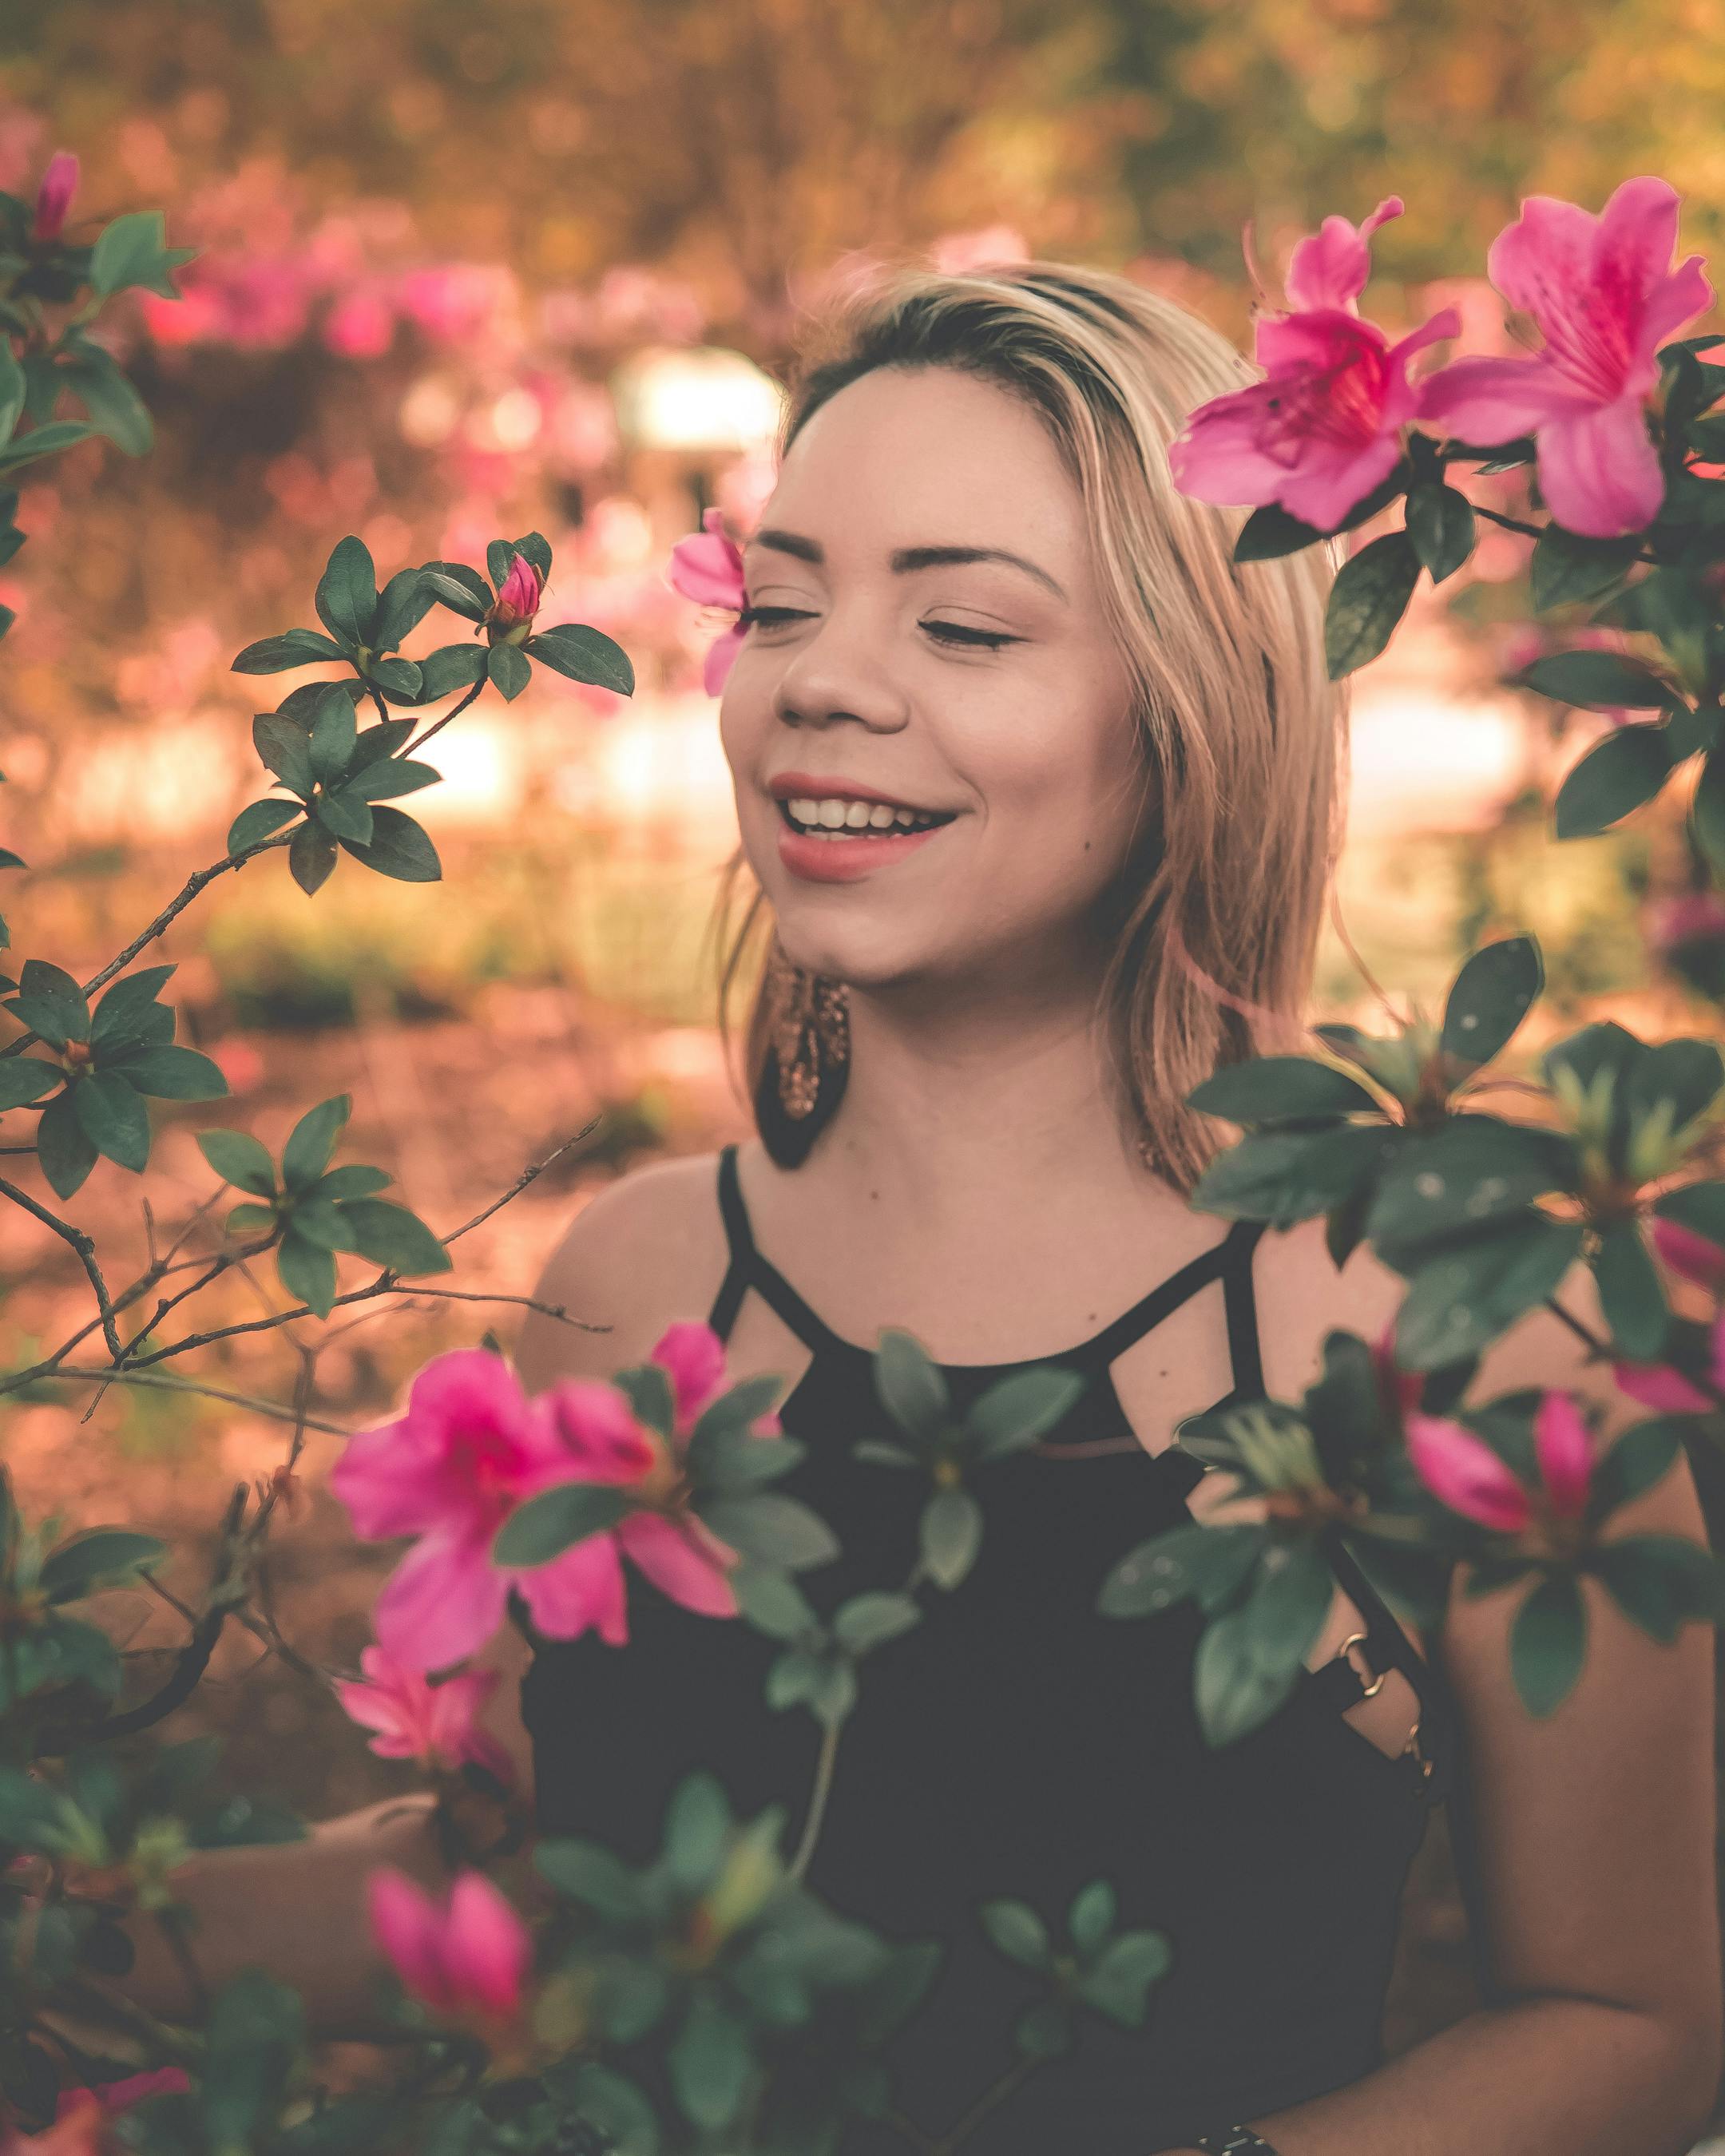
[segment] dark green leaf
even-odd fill
[[[282,1158],[284,1187],[290,1193],[308,1189],[326,1168],[336,1137],[352,1114],[352,1096],[343,1093],[317,1104],[300,1118],[286,1142]]]
[[[1077,1892],[1068,1912],[1068,1928],[1072,1942],[1081,1955],[1087,1956],[1096,1952],[1116,1922],[1117,1907],[1115,1890],[1107,1880],[1100,1878],[1091,1882]]]
[[[1158,1931],[1141,1930],[1124,1933],[1109,1943],[1093,1966],[1079,1979],[1078,1990],[1086,2002],[1125,2027],[1141,2027],[1147,2015],[1149,1987],[1166,1975],[1173,1960],[1168,1940]]]
[[[135,1173],[141,1173],[149,1160],[150,1128],[146,1107],[136,1090],[115,1070],[93,1070],[72,1086],[70,1097],[85,1132],[99,1153]]]
[[[1379,1102],[1352,1077],[1327,1065],[1294,1055],[1260,1057],[1219,1070],[1187,1096],[1188,1106],[1241,1125],[1272,1124],[1287,1120],[1372,1111],[1382,1113]]]
[[[1558,1132],[1509,1123],[1482,1113],[1457,1116],[1435,1132],[1408,1138],[1389,1171],[1381,1178],[1366,1221],[1366,1234],[1383,1261],[1404,1274],[1460,1238],[1471,1241],[1495,1223],[1522,1220],[1531,1201],[1552,1191],[1571,1188],[1579,1179],[1579,1163],[1573,1143]]]
[[[322,1249],[338,1253],[353,1253],[357,1249],[357,1242],[344,1212],[331,1201],[307,1192],[288,1209],[287,1220],[295,1234]]]
[[[493,1563],[511,1568],[531,1568],[552,1561],[579,1541],[613,1527],[630,1507],[624,1490],[616,1485],[572,1481],[554,1486],[523,1502],[502,1522],[492,1545]]]
[[[94,427],[128,455],[139,456],[147,453],[152,445],[153,430],[149,412],[133,384],[105,351],[87,341],[81,344],[75,358],[60,362],[59,372],[66,388],[81,401]]]
[[[295,793],[305,799],[311,797],[317,781],[311,763],[309,732],[297,721],[278,714],[259,714],[254,718],[252,729],[254,746],[261,761]]]
[[[613,639],[591,627],[567,624],[547,629],[529,639],[525,649],[534,660],[575,681],[598,685],[623,696],[633,695],[636,680],[629,655]]]
[[[303,2015],[298,1994],[256,1969],[247,1969],[225,1984],[217,1995],[208,2021],[208,2050],[201,2068],[199,2095],[208,2146],[223,2152],[249,2150],[265,2119],[273,2121],[303,2039]]]
[[[316,610],[332,634],[351,648],[367,642],[378,603],[372,557],[362,540],[351,535],[341,540],[332,552],[315,595]]]
[[[211,1059],[190,1049],[172,1045],[156,1045],[125,1056],[110,1066],[141,1093],[156,1097],[181,1100],[207,1100],[228,1096],[230,1089],[218,1065]]]
[[[901,1329],[883,1329],[873,1362],[875,1389],[882,1404],[900,1430],[927,1444],[950,1420],[951,1409],[946,1383],[939,1370],[914,1337]]]
[[[413,734],[416,722],[412,717],[380,721],[358,734],[347,771],[350,781],[395,754]]]
[[[1446,1004],[1441,1038],[1442,1051],[1458,1063],[1476,1068],[1493,1060],[1508,1043],[1545,983],[1539,945],[1531,935],[1504,937],[1475,952],[1465,963],[1452,985]]]
[[[337,1281],[336,1260],[333,1254],[294,1234],[286,1233],[276,1250],[276,1264],[282,1285],[290,1295],[299,1297],[320,1317],[327,1317],[334,1301]]]
[[[514,544],[506,541],[496,540],[489,543],[487,549],[487,570],[493,585],[501,591],[517,550]]]
[[[512,701],[530,685],[532,667],[520,648],[503,642],[490,645],[487,659],[487,671],[491,682],[506,701]]]
[[[416,662],[396,657],[375,658],[367,667],[367,681],[375,685],[389,701],[413,704],[422,701],[420,669]]]
[[[316,824],[309,821],[295,831],[288,850],[290,870],[297,885],[309,896],[316,893],[333,870],[336,856],[336,842]]]
[[[373,839],[368,845],[343,840],[347,850],[369,869],[395,880],[414,882],[436,881],[441,878],[441,865],[431,840],[421,825],[402,812],[382,805],[373,809]]]
[[[234,662],[230,670],[246,675],[266,675],[344,658],[343,648],[331,639],[311,630],[296,629],[277,636],[264,639],[244,648]]]
[[[1567,774],[1556,797],[1554,829],[1559,840],[1596,834],[1656,797],[1673,767],[1671,750],[1663,726],[1645,724],[1619,726],[1599,740]]]
[[[979,1913],[988,1938],[999,1951],[1022,1966],[1039,1970],[1050,1967],[1051,1949],[1045,1926],[1035,1911],[1022,1901],[1002,1897],[983,1903]]]
[[[1635,562],[1640,545],[1639,533],[1625,538],[1601,540],[1579,536],[1554,524],[1545,526],[1535,547],[1530,565],[1530,588],[1534,611],[1543,613],[1566,604],[1596,598],[1617,587]]]
[[[1233,1599],[1265,1546],[1266,1530],[1254,1525],[1205,1527],[1193,1522],[1175,1527],[1134,1547],[1111,1568],[1101,1584],[1096,1605],[1100,1614],[1118,1619],[1149,1615],[1189,1595],[1196,1595],[1207,1610],[1221,1608]]]
[[[0,1060],[0,1110],[18,1106],[36,1100],[61,1082],[67,1075],[60,1066],[39,1058],[23,1057]]]
[[[768,1491],[745,1496],[721,1496],[702,1500],[698,1507],[702,1522],[721,1540],[744,1556],[794,1572],[825,1563],[839,1554],[839,1543],[825,1522],[805,1504],[781,1492]]]
[[[172,269],[192,256],[196,250],[167,247],[164,213],[156,210],[126,213],[111,221],[102,231],[91,249],[88,275],[92,290],[104,298],[128,287],[139,286],[169,300],[181,297],[169,275]]]
[[[1409,490],[1404,512],[1406,531],[1419,561],[1428,570],[1434,585],[1442,582],[1469,558],[1476,542],[1476,522],[1471,504],[1458,490],[1440,481],[1418,485]]]
[[[344,798],[353,801],[372,802],[403,796],[439,781],[443,775],[434,767],[413,759],[388,758],[366,767],[341,789]]]
[[[538,1840],[531,1851],[535,1868],[559,1894],[577,1901],[610,1923],[625,1927],[640,1919],[647,1907],[642,1890],[634,1876],[612,1851],[600,1844],[571,1837]]]
[[[419,700],[429,702],[472,686],[486,675],[486,647],[478,641],[441,646],[420,661]]]
[[[734,1567],[729,1575],[742,1620],[768,1636],[785,1641],[805,1638],[819,1623],[812,1607],[793,1578],[776,1568],[744,1561]]]
[[[373,834],[372,811],[358,792],[359,781],[354,787],[342,788],[333,793],[320,793],[312,803],[312,814],[317,824],[334,839],[368,844]]]
[[[1567,705],[1603,710],[1619,708],[1660,708],[1675,700],[1673,687],[1639,663],[1608,651],[1578,649],[1542,656],[1507,680],[1507,685],[1524,687]]]
[[[223,1128],[198,1132],[195,1139],[208,1165],[223,1181],[263,1198],[273,1197],[276,1188],[274,1165],[269,1152],[257,1139],[248,1133]]]
[[[63,1543],[44,1561],[39,1585],[51,1603],[61,1604],[85,1596],[100,1586],[114,1584],[163,1561],[168,1554],[167,1545],[152,1537],[122,1528],[97,1527],[84,1531]]]
[[[694,1897],[709,1888],[723,1858],[732,1824],[731,1810],[719,1782],[709,1771],[697,1770],[686,1774],[677,1785],[666,1811],[665,1834],[666,1869],[680,1892]]]
[[[1403,617],[1419,579],[1421,563],[1407,532],[1399,531],[1373,539],[1349,557],[1336,575],[1327,603],[1324,631],[1327,667],[1331,680],[1342,679],[1379,654]]]
[[[434,1232],[406,1208],[377,1199],[363,1197],[344,1201],[341,1209],[362,1255],[400,1276],[419,1276],[450,1270],[453,1264],[447,1250]]]
[[[551,547],[543,536],[536,531],[526,534],[514,542],[512,552],[524,557],[538,572],[542,583],[549,577],[552,557]]]
[[[1594,1467],[1589,1486],[1588,1512],[1590,1521],[1604,1521],[1616,1508],[1662,1480],[1681,1453],[1686,1425],[1678,1417],[1655,1417],[1634,1424],[1621,1433]]]
[[[474,622],[480,620],[492,603],[493,594],[476,573],[459,564],[435,563],[420,569],[421,583],[434,599]]]
[[[300,801],[271,798],[253,802],[240,812],[229,828],[225,845],[230,855],[240,854],[256,843],[272,835],[303,813]]]
[[[1189,1201],[1194,1209],[1232,1219],[1263,1219],[1283,1226],[1329,1211],[1353,1195],[1392,1161],[1401,1142],[1401,1133],[1381,1125],[1363,1123],[1312,1133],[1267,1132],[1250,1135],[1218,1156],[1202,1174]]]
[[[57,1196],[64,1199],[71,1197],[87,1178],[98,1155],[75,1111],[69,1091],[53,1099],[41,1114],[37,1133],[38,1158],[43,1174]]]
[[[0,449],[0,470],[10,471],[74,445],[90,437],[95,430],[84,422],[52,422],[34,427],[28,434],[13,439]]]
[[[53,1047],[64,1047],[69,1041],[88,1042],[91,1034],[89,1006],[82,988],[72,976],[46,961],[27,959],[21,971],[19,993],[10,1000],[8,1008]]]
[[[962,1488],[937,1490],[926,1504],[921,1517],[920,1540],[922,1566],[937,1586],[948,1590],[958,1585],[969,1572],[980,1546],[983,1522],[981,1510],[975,1499]]]
[[[1537,1717],[1550,1715],[1571,1690],[1580,1674],[1584,1659],[1587,1632],[1587,1610],[1575,1579],[1565,1573],[1547,1576],[1527,1595],[1518,1608],[1511,1633],[1510,1659],[1514,1684],[1525,1707]]]
[[[396,572],[381,591],[369,641],[375,652],[394,652],[434,604],[434,594],[423,585],[421,572],[415,567]]]
[[[1086,1374],[1050,1363],[1030,1367],[998,1381],[975,1402],[963,1419],[978,1457],[988,1460],[1029,1446],[1056,1426],[1086,1391],[1089,1381]]]
[[[357,727],[354,706],[342,688],[333,685],[319,700],[312,721],[308,754],[312,777],[326,786],[342,778],[357,745]]]
[[[1635,1363],[1656,1360],[1664,1344],[1671,1315],[1660,1277],[1635,1221],[1612,1221],[1604,1229],[1592,1262],[1604,1315],[1620,1358]]]
[[[388,1187],[393,1178],[382,1170],[373,1166],[350,1163],[328,1171],[313,1188],[321,1198],[344,1203],[352,1199],[369,1197]]]
[[[1562,1223],[1532,1214],[1518,1224],[1500,1227],[1474,1242],[1455,1245],[1428,1260],[1414,1275],[1397,1319],[1396,1350],[1399,1362],[1411,1371],[1435,1369],[1483,1349],[1517,1317],[1556,1291],[1579,1251],[1582,1233],[1579,1223]]]
[[[699,1990],[692,1995],[681,2027],[666,2057],[673,2090],[683,2112],[698,2127],[712,2134],[727,2124],[737,2113],[755,2067],[746,2026],[711,1993]]]
[[[921,1614],[914,1599],[906,1594],[871,1589],[851,1596],[834,1613],[832,1627],[834,1638],[852,1656],[860,1656],[911,1629],[919,1621]]]

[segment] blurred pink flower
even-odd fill
[[[535,565],[523,554],[516,553],[485,619],[490,626],[501,634],[532,620],[539,608],[542,593],[542,581]]]
[[[1645,411],[1660,383],[1659,341],[1712,305],[1715,295],[1695,254],[1671,272],[1681,198],[1665,180],[1643,175],[1622,182],[1599,216],[1548,195],[1524,198],[1519,219],[1497,236],[1487,255],[1490,279],[1513,306],[1531,316],[1545,338],[1544,351],[1530,357],[1463,356],[1429,376],[1420,388],[1418,413],[1472,445],[1490,447],[1531,432],[1536,440],[1538,485],[1554,521],[1577,535],[1609,538],[1640,530],[1658,514],[1666,492],[1658,452],[1649,435]]]
[[[110,2116],[156,2095],[189,2093],[191,2084],[183,2069],[167,2067],[139,2073],[115,2082],[96,2085],[92,2088],[74,2088],[60,2092],[55,2121],[64,2121],[81,2099],[92,2100],[104,2113]]]
[[[1450,305],[1393,346],[1381,329],[1358,316],[1355,299],[1370,274],[1367,239],[1379,223],[1403,211],[1399,198],[1385,198],[1358,228],[1335,215],[1294,248],[1286,291],[1298,312],[1260,312],[1255,321],[1255,359],[1266,371],[1266,380],[1199,406],[1168,447],[1169,465],[1178,490],[1198,500],[1235,506],[1276,506],[1323,531],[1336,530],[1351,509],[1393,470],[1402,455],[1401,429],[1415,414],[1420,393],[1408,380],[1407,366],[1417,351],[1460,330],[1460,315]]]
[[[247,1092],[260,1081],[264,1072],[264,1060],[256,1048],[243,1039],[233,1038],[218,1042],[204,1051],[218,1066],[227,1082],[231,1094]]]
[[[503,264],[454,264],[429,267],[407,274],[398,290],[402,310],[429,339],[444,344],[475,339],[514,303],[516,290],[513,275]]]
[[[1372,1356],[1381,1399],[1404,1418],[1418,1407],[1424,1389],[1424,1373],[1404,1369],[1396,1363],[1394,1350],[1394,1322],[1392,1319],[1373,1345]]]
[[[381,1647],[365,1648],[360,1661],[367,1681],[336,1681],[332,1686],[346,1714],[374,1732],[367,1748],[380,1757],[411,1759],[429,1771],[454,1772],[469,1760],[485,1768],[501,1782],[509,1784],[514,1778],[506,1753],[478,1726],[477,1717],[496,1680],[495,1671],[465,1672],[431,1685],[423,1674],[397,1663]]]
[[[742,552],[725,532],[722,510],[711,506],[702,513],[702,533],[678,541],[672,548],[667,577],[673,588],[696,603],[740,611],[747,602]],[[709,696],[720,694],[746,632],[734,624],[715,640],[706,652],[703,669],[703,687]]]
[[[469,1870],[457,1876],[445,1905],[434,1901],[403,1872],[385,1866],[371,1872],[367,1881],[367,1912],[373,1936],[398,1972],[406,1989],[439,2014],[472,2015],[491,2023],[511,2021],[520,2010],[523,1980],[531,1960],[531,1943],[527,1930],[512,1905],[482,1873]]]
[[[110,2130],[110,2116],[90,2090],[80,2089],[71,2092],[69,2102],[57,2113],[56,2119],[43,2133],[29,2136],[9,2133],[0,2143],[0,2156],[121,2156],[121,2146]]]
[[[624,1637],[620,1590],[608,1592],[616,1556],[604,1535],[590,1536],[543,1566],[506,1569],[492,1563],[490,1546],[502,1522],[523,1499],[567,1480],[634,1481],[652,1468],[657,1455],[621,1399],[601,1433],[593,1412],[572,1414],[552,1394],[530,1403],[503,1358],[480,1350],[454,1350],[432,1358],[413,1380],[403,1416],[352,1437],[329,1479],[361,1538],[418,1537],[381,1591],[374,1620],[378,1641],[404,1667],[425,1671],[448,1667],[479,1649],[504,1620],[511,1586],[522,1595],[538,1629],[548,1637],[568,1637],[594,1621],[614,1643]]]
[[[653,1348],[650,1359],[665,1370],[670,1378],[678,1432],[691,1431],[703,1409],[724,1385],[725,1353],[723,1344],[709,1325],[685,1321],[671,1325]]]
[[[361,287],[345,294],[327,313],[323,324],[323,338],[329,349],[346,357],[365,359],[380,357],[388,352],[393,339],[396,318],[386,298],[376,288]]]
[[[1718,1243],[1673,1220],[1656,1217],[1652,1224],[1652,1241],[1658,1256],[1672,1272],[1717,1294],[1725,1284],[1725,1250]]]
[[[1685,945],[1725,940],[1725,898],[1711,891],[1681,893],[1652,903],[1647,910],[1646,932],[1651,947],[1662,957]]]
[[[1671,1365],[1639,1364],[1619,1361],[1612,1366],[1616,1387],[1628,1397],[1661,1413],[1699,1413],[1709,1411],[1714,1404],[1692,1383]]]
[[[37,242],[52,242],[59,239],[79,183],[80,162],[74,152],[60,150],[52,157],[44,173],[36,195],[31,236]]]
[[[1416,1414],[1407,1418],[1409,1458],[1420,1481],[1448,1508],[1495,1532],[1517,1534],[1531,1524],[1536,1513],[1536,1496],[1486,1441],[1453,1419]],[[1593,1466],[1592,1440],[1575,1402],[1566,1393],[1548,1389],[1543,1396],[1534,1419],[1534,1450],[1539,1476],[1538,1506],[1548,1517],[1562,1520],[1578,1519],[1586,1509]]]
[[[1502,636],[1499,645],[1498,661],[1502,671],[1507,675],[1519,673],[1552,649],[1551,639],[1536,624],[1517,624],[1509,628]]]

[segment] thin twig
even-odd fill
[[[270,1418],[290,1423],[296,1419],[293,1412],[280,1403],[131,1365],[119,1369],[62,1365],[39,1373],[44,1378],[68,1380],[112,1381],[182,1392],[216,1399],[254,1411]],[[341,1425],[305,1416],[305,1426],[346,1439],[353,1434]]]
[[[0,1178],[0,1194],[33,1216],[76,1252],[95,1291],[100,1315],[101,1327],[110,1353],[117,1357],[121,1352],[116,1323],[114,1306],[96,1259],[94,1242],[85,1232],[60,1219],[23,1191]]]

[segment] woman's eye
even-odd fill
[[[1008,634],[984,632],[963,625],[936,620],[922,624],[938,641],[955,644],[996,649],[1019,639]],[[770,629],[788,621],[814,618],[804,611],[783,608],[746,606],[738,613],[738,625],[745,629],[755,626]]]

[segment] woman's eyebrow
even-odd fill
[[[950,545],[932,545],[895,550],[889,561],[894,572],[906,573],[932,567],[991,561],[999,561],[1024,571],[1065,602],[1069,597],[1059,583],[1039,565],[1005,549]],[[802,535],[771,527],[760,529],[745,545],[744,552],[753,547],[768,547],[818,566],[824,564],[824,551],[818,542]]]

